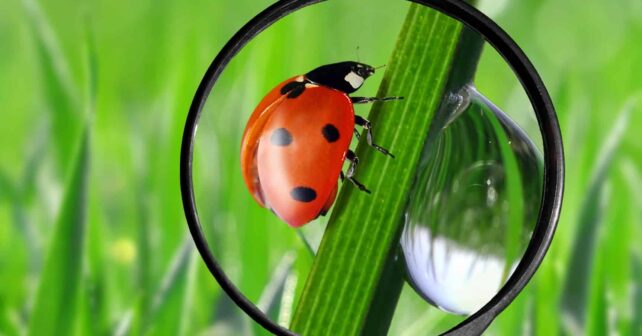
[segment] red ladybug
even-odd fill
[[[283,82],[267,94],[258,105],[249,119],[243,137],[241,151],[241,166],[246,185],[257,202],[262,206],[270,209],[292,227],[300,227],[321,215],[325,215],[334,202],[336,196],[338,179],[346,178],[361,190],[369,193],[368,189],[354,178],[355,169],[359,161],[355,154],[349,148],[353,134],[359,137],[355,124],[362,126],[366,131],[368,145],[387,155],[394,156],[373,142],[372,127],[368,120],[354,114],[353,104],[400,99],[400,97],[372,98],[347,96],[361,87],[364,81],[376,71],[374,67],[355,62],[342,62],[319,67],[303,75],[294,77]],[[345,174],[341,170],[345,159],[351,162]]]

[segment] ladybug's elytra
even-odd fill
[[[371,124],[368,120],[354,114],[353,104],[401,99],[401,97],[353,97],[347,96],[360,88],[365,80],[375,72],[375,68],[358,62],[342,62],[319,67],[303,75],[294,77],[284,81],[266,95],[258,105],[249,119],[243,136],[241,152],[241,166],[245,183],[256,201],[262,206],[270,209],[292,227],[300,227],[321,215],[325,215],[334,202],[339,178],[349,180],[361,190],[369,193],[368,189],[354,178],[355,170],[359,160],[349,148],[353,134],[359,137],[355,124],[365,128],[368,144],[384,154],[394,157],[390,152],[374,143]],[[341,170],[345,159],[351,162],[345,174]]]

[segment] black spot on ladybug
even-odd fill
[[[322,133],[325,139],[330,143],[332,143],[338,140],[340,136],[339,131],[334,125],[330,124],[326,124],[322,129]]]
[[[304,92],[305,88],[305,82],[300,82],[295,81],[288,83],[281,88],[281,94],[287,94],[287,98],[295,98],[299,96]]]
[[[294,200],[307,203],[315,200],[317,196],[316,192],[314,189],[307,187],[299,186],[301,187],[296,187],[291,190],[290,194],[291,196]]]
[[[278,146],[287,146],[292,143],[293,138],[291,134],[287,129],[283,128],[278,128],[273,131],[271,137],[270,135],[270,140],[271,144]]]

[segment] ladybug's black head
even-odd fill
[[[349,94],[354,92],[359,89],[365,80],[375,72],[374,68],[368,65],[356,62],[348,61],[321,66],[315,69],[306,74],[306,78],[315,83],[333,88]]]

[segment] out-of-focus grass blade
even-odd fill
[[[277,320],[276,320],[278,324],[287,327],[291,323],[291,319],[294,311],[294,305],[297,298],[296,293],[297,285],[302,277],[299,272],[293,271],[295,272],[290,272],[286,278],[283,286],[284,286],[283,294],[281,296],[280,308],[278,314]]]
[[[29,208],[37,191],[37,174],[46,162],[47,138],[47,132],[41,128],[42,125],[36,125],[36,131],[26,157],[22,174],[17,183],[10,181],[8,177],[0,172],[0,200],[2,200],[4,193],[12,205],[15,221],[13,223],[17,229],[16,231],[21,233],[25,244],[31,256],[30,265],[30,271],[34,272],[39,271],[42,263],[42,251],[43,239],[42,235],[34,221],[29,215]]]
[[[525,288],[501,315],[498,316],[497,320],[490,326],[489,331],[496,331],[497,334],[502,335],[529,335],[529,330],[531,330],[533,325],[532,307],[533,295],[532,296],[533,290],[532,285]]]
[[[10,319],[10,314],[8,310],[8,307],[2,298],[0,298],[0,335],[7,336],[14,336],[25,334],[19,328],[15,320]]]
[[[87,333],[96,334],[106,334],[109,330],[109,302],[113,299],[109,295],[106,284],[107,283],[108,263],[105,256],[104,229],[104,222],[100,215],[99,195],[94,192],[90,192],[91,196],[88,215],[86,260],[87,270],[85,277],[85,296],[89,298],[83,307],[85,312],[84,329]]]
[[[86,12],[84,17],[85,25],[84,57],[86,70],[85,87],[85,106],[88,115],[93,117],[95,110],[98,86],[98,56],[96,48],[95,35],[91,17],[89,12]]]
[[[236,336],[246,336],[255,335],[251,326],[255,323],[224,293],[222,293],[216,305],[215,315],[213,319],[213,324],[201,333],[205,335]]]
[[[45,264],[41,275],[30,321],[29,335],[41,335],[45,334],[68,335],[73,334],[78,303],[78,297],[80,292],[84,249],[84,243],[89,165],[89,131],[85,131],[81,139],[80,147],[66,187],[64,199],[50,241]]]
[[[96,192],[96,188],[90,188],[88,192],[91,196],[88,207],[87,241],[85,257],[86,271],[83,277],[84,283],[81,299],[81,308],[79,334],[105,334],[109,331],[108,310],[109,295],[106,290],[106,268],[104,238],[104,222],[102,216],[100,204],[100,194]],[[93,121],[97,91],[97,55],[95,49],[94,36],[91,22],[86,13],[84,29],[84,48],[86,72],[85,95],[84,107],[90,124]],[[90,181],[95,177],[90,176]]]
[[[37,180],[37,174],[46,162],[46,151],[48,150],[49,140],[49,134],[44,124],[40,125],[37,125],[32,139],[33,142],[32,149],[27,155],[23,172],[20,194],[23,204],[28,204],[36,193],[38,185]]]
[[[83,277],[81,280],[82,284],[79,289],[78,309],[76,311],[75,319],[76,323],[74,331],[76,335],[95,335],[100,333],[99,330],[100,326],[99,323],[93,323],[92,301],[94,297],[92,285],[88,279]]]
[[[633,298],[634,305],[633,310],[633,319],[631,327],[631,335],[642,335],[642,254],[639,249],[638,249],[632,257],[633,269],[633,273],[632,282],[635,287]]]
[[[562,278],[556,268],[557,256],[557,249],[550,249],[547,256],[537,272],[533,282],[530,286],[533,286],[533,327],[536,331],[538,335],[559,335],[560,323],[551,323],[551,321],[556,321],[560,319],[560,307],[555,304],[551,304],[551,302],[557,302],[560,296],[558,288]],[[551,298],[547,301],[540,298]],[[503,319],[500,314],[499,319]],[[510,306],[506,309],[511,309]]]
[[[629,217],[631,230],[625,233],[629,235],[628,239],[624,238],[629,241],[629,245],[622,262],[612,263],[619,266],[625,263],[625,259],[628,258],[630,262],[630,274],[621,278],[626,282],[626,294],[630,298],[617,297],[616,300],[621,299],[629,302],[617,302],[615,306],[619,307],[624,306],[631,309],[621,313],[630,319],[628,329],[625,327],[618,330],[621,334],[642,335],[642,245],[639,244],[639,237],[642,236],[642,192],[642,173],[640,166],[636,165],[630,157],[627,157],[620,166],[623,172],[623,179],[627,184],[630,196],[629,200],[631,216]]]
[[[112,334],[115,336],[123,336],[131,334],[130,331],[131,326],[133,317],[133,309],[130,309],[125,312],[120,319],[116,323]]]
[[[193,244],[190,239],[185,239],[179,248],[170,266],[163,279],[159,288],[153,298],[151,309],[151,316],[148,320],[150,324],[148,328],[142,328],[148,333],[154,335],[184,335],[190,309],[188,304],[191,293],[192,285],[195,271],[194,266],[194,251]]]
[[[605,297],[600,299],[595,297],[600,294],[593,292],[588,317],[589,327],[594,326],[601,316],[594,316],[602,314],[601,308],[606,307],[606,332],[610,335],[627,335],[630,329],[634,302],[630,301],[634,294],[635,287],[630,283],[633,271],[632,255],[639,244],[635,228],[640,223],[640,205],[637,194],[642,186],[632,174],[627,174],[629,163],[624,156],[627,151],[624,139],[623,144],[614,159],[615,165],[613,171],[609,176],[608,188],[604,191],[609,198],[611,205],[618,204],[618,206],[610,206],[605,215],[603,234],[600,238],[600,244],[597,248],[599,257],[600,269],[593,272],[594,281],[593,290],[600,282],[603,288]],[[594,334],[603,330],[588,330]]]
[[[278,321],[281,310],[289,308],[282,306],[284,296],[287,295],[293,296],[296,286],[296,282],[288,287],[286,287],[287,280],[291,277],[293,265],[296,257],[294,251],[290,251],[283,256],[272,273],[271,279],[265,287],[256,306],[269,317],[273,321]],[[270,335],[267,331],[258,324],[253,323],[254,331],[254,335]],[[289,307],[290,311],[293,308]]]
[[[286,290],[285,283],[292,269],[293,264],[295,260],[295,256],[294,252],[287,252],[281,259],[281,260],[273,272],[270,280],[263,291],[258,302],[257,307],[273,320],[277,321],[280,308],[281,299]]]
[[[4,170],[0,169],[0,201],[11,201],[17,199],[17,192],[11,180],[7,175]]]
[[[134,333],[141,333],[149,323],[148,318],[151,314],[151,307],[152,293],[148,288],[153,288],[154,284],[152,272],[152,249],[151,245],[152,227],[150,223],[150,212],[147,198],[144,196],[148,194],[145,183],[141,181],[145,178],[143,177],[136,182],[136,216],[138,219],[138,225],[136,229],[138,254],[137,261],[137,272],[135,280],[138,288],[140,292],[140,296],[136,303],[135,314],[132,320],[132,324]]]
[[[446,314],[438,314],[434,309],[428,308],[420,317],[411,324],[407,326],[399,336],[413,336],[423,334],[437,334],[445,329],[452,327],[454,324]],[[439,327],[445,325],[447,326],[440,330]]]
[[[77,137],[81,118],[79,98],[77,94],[78,90],[73,81],[69,64],[63,53],[58,41],[48,20],[36,0],[22,0],[28,20],[34,35],[42,72],[43,89],[46,94],[48,108],[51,112],[53,137],[57,152],[56,159],[59,169],[63,170],[73,154],[74,142]]]
[[[519,254],[522,247],[522,243],[521,239],[524,228],[524,204],[523,185],[522,178],[516,157],[509,140],[503,128],[498,119],[493,118],[489,118],[497,136],[502,158],[502,164],[505,172],[507,189],[508,211],[507,219],[508,223],[504,239],[505,253],[505,264],[502,277],[502,282],[507,279],[511,268],[515,261],[519,260]]]
[[[297,244],[297,253],[295,263],[293,267],[294,274],[296,274],[297,278],[295,291],[294,293],[292,310],[288,312],[282,310],[280,318],[282,320],[286,318],[290,323],[300,298],[303,292],[305,283],[305,278],[309,272],[314,259],[314,253],[309,245],[304,239],[300,239]]]
[[[388,331],[388,335],[400,335],[404,336],[421,335],[438,335],[458,324],[466,318],[459,315],[451,314],[427,304],[425,300],[420,296],[416,292],[407,282],[405,282],[400,295],[397,307],[393,320]]]
[[[594,276],[592,278],[590,293],[587,311],[588,314],[586,324],[586,335],[613,335],[612,331],[608,329],[608,322],[607,311],[609,306],[606,298],[607,294],[607,289],[605,284],[604,265],[604,258],[600,257],[595,264]]]
[[[628,125],[629,114],[635,103],[629,100],[621,110],[598,155],[598,163],[593,173],[592,181],[586,193],[579,219],[578,228],[567,272],[562,300],[564,326],[568,332],[575,334],[584,330],[586,317],[586,310],[589,300],[589,289],[593,266],[595,249],[597,245],[598,231],[602,223],[604,208],[607,202],[603,198],[604,185],[614,156],[618,148],[623,135]]]
[[[434,311],[430,309],[426,309],[426,311],[417,319],[411,324],[407,326],[399,336],[413,336],[418,334],[421,332],[425,332],[429,330],[432,330],[435,325],[440,323],[440,322],[445,316],[434,314]]]

